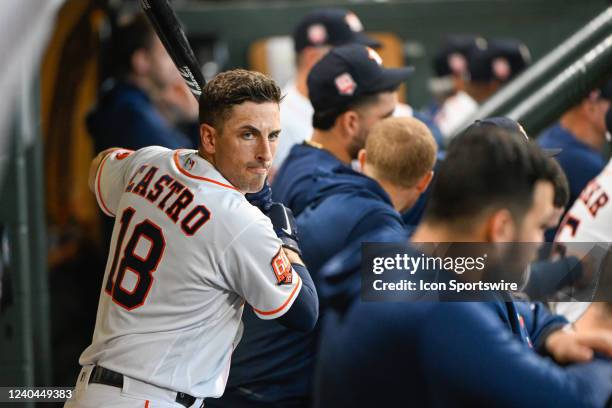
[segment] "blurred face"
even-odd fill
[[[358,117],[358,125],[353,136],[348,148],[351,159],[356,159],[360,149],[365,148],[365,143],[370,130],[374,124],[380,120],[391,116],[393,113],[397,104],[397,91],[380,93],[376,102],[365,105],[356,109]]]
[[[592,122],[598,134],[599,134],[603,137],[605,137],[607,131],[606,122],[606,114],[610,108],[611,104],[609,100],[601,98],[598,98],[596,101],[592,102],[593,111],[591,117]]]
[[[500,267],[496,272],[500,274],[497,279],[506,277],[509,281],[518,277],[526,278],[525,273],[527,271],[528,265],[536,259],[537,251],[544,239],[544,233],[548,226],[554,214],[555,210],[553,206],[554,190],[552,183],[545,181],[538,181],[534,188],[532,205],[525,215],[521,223],[514,228],[514,237],[508,243],[504,244],[504,253],[501,258]]]
[[[561,218],[566,208],[562,207],[554,207],[554,209],[550,219],[548,223],[547,224],[548,228],[556,228],[559,224],[561,220]]]
[[[217,130],[206,124],[200,126],[201,147],[205,156],[228,181],[243,193],[256,192],[262,189],[276,150],[280,128],[279,106],[275,103],[263,103],[246,102],[233,106],[221,128]]]
[[[545,181],[538,181],[535,185],[533,196],[533,204],[524,217],[523,222],[518,231],[516,241],[520,242],[541,243],[544,241],[544,231],[548,228],[548,224],[555,213],[555,209],[553,205],[554,193],[554,189],[552,183]]]
[[[164,48],[162,43],[156,35],[153,42],[153,43],[148,52],[150,67],[149,72],[149,76],[155,87],[159,90],[163,90],[168,86],[176,82],[177,75],[180,75],[171,58]]]

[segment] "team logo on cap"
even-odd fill
[[[360,32],[364,30],[364,28],[361,22],[357,16],[357,15],[352,12],[348,12],[345,17],[345,20],[350,29],[354,32]]]
[[[447,62],[448,60],[448,65],[453,73],[457,74],[461,74],[467,72],[467,63],[466,59],[462,54],[458,53],[453,53],[448,56]]]
[[[368,51],[368,57],[373,60],[379,65],[382,65],[383,62],[382,59],[378,53],[373,49],[369,47],[366,47]]]
[[[327,31],[324,25],[320,24],[314,24],[308,28],[307,34],[309,42],[315,45],[319,45],[324,44],[327,39]]]
[[[502,81],[506,81],[510,77],[511,73],[511,68],[509,63],[507,59],[499,57],[493,60],[492,65],[493,72],[496,78]]]
[[[340,94],[349,96],[354,94],[355,88],[356,90],[357,85],[351,75],[347,72],[336,77],[334,81],[337,89]]]

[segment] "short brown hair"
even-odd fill
[[[204,86],[199,101],[199,124],[205,123],[219,130],[232,107],[248,101],[256,103],[274,102],[278,104],[281,100],[281,91],[277,84],[269,77],[258,72],[241,69],[237,69],[220,73]]]
[[[412,187],[433,168],[436,159],[437,145],[431,133],[425,124],[416,119],[408,117],[390,117],[377,122],[370,131],[367,139],[365,148],[367,153],[366,162],[371,166],[376,178],[384,179],[396,185],[407,187]]]

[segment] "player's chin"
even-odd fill
[[[244,189],[242,190],[248,193],[255,193],[260,191],[264,187],[265,179],[266,181],[267,172],[264,174],[260,174],[252,175],[249,177]]]

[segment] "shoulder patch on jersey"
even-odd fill
[[[292,267],[290,262],[285,253],[281,247],[276,255],[272,258],[271,265],[275,274],[275,276],[279,285],[284,284],[292,284]]]

